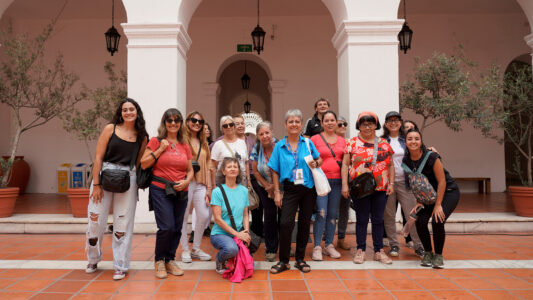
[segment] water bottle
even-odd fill
[[[416,212],[411,213],[405,225],[401,231],[401,234],[405,237],[407,237],[409,234],[418,217],[418,214],[422,209],[424,207],[420,206],[419,205],[415,211]]]

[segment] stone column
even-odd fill
[[[349,123],[348,136],[354,136],[357,116],[361,111],[369,110],[377,113],[383,126],[385,114],[389,111],[399,109],[399,81],[398,44],[397,35],[401,28],[403,20],[396,20],[373,21],[359,20],[343,21],[332,39],[333,44],[337,51],[338,67],[339,110]]]
[[[143,111],[148,133],[152,136],[156,135],[162,115],[167,108],[178,108],[185,118],[186,110],[186,65],[187,53],[191,45],[191,41],[184,26],[180,23],[155,24],[151,23],[144,24],[136,23],[123,23],[123,28],[128,40],[128,62],[127,66],[128,76],[128,96],[138,101]],[[140,200],[137,207],[136,222],[154,222],[153,214],[148,212],[148,189],[139,193]]]
[[[272,120],[268,120],[273,124],[273,129],[276,137],[283,137],[285,134],[284,120],[284,116],[287,110],[293,107],[285,106],[286,102],[284,97],[285,91],[287,84],[286,80],[271,80],[269,83],[269,91],[271,95],[271,116]]]

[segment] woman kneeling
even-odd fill
[[[222,275],[226,269],[225,264],[227,260],[236,256],[239,250],[238,246],[232,237],[237,237],[247,246],[250,241],[248,208],[249,204],[248,195],[248,189],[240,184],[242,179],[239,161],[235,158],[228,157],[224,158],[217,174],[217,182],[222,183],[212,191],[211,204],[215,223],[211,231],[210,239],[213,246],[220,251],[216,254],[216,272]],[[223,191],[227,197],[228,202],[235,224],[236,230],[232,227],[231,216],[227,208],[223,194]]]

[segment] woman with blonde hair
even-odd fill
[[[210,199],[212,187],[211,164],[210,152],[206,137],[204,126],[205,122],[203,115],[197,111],[193,111],[187,115],[185,122],[185,129],[184,140],[191,150],[193,161],[193,167],[194,175],[188,189],[188,202],[182,228],[181,242],[182,248],[182,262],[187,263],[191,263],[193,257],[204,261],[211,260],[211,256],[200,249],[200,245],[202,238],[202,232],[210,220]],[[195,207],[196,221],[193,230],[198,233],[193,238],[192,253],[187,242],[187,218],[192,207]]]

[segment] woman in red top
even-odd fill
[[[387,200],[387,196],[393,192],[394,178],[394,167],[392,159],[393,151],[390,145],[382,138],[376,137],[376,130],[381,128],[379,121],[376,114],[372,112],[363,112],[359,114],[355,129],[359,130],[359,134],[348,142],[343,160],[342,173],[342,195],[347,198],[350,194],[348,184],[348,179],[351,181],[363,173],[370,172],[373,174],[376,184],[375,190],[372,194],[358,199],[356,194],[350,196],[355,203],[356,221],[356,232],[357,250],[353,261],[357,264],[363,263],[365,258],[367,232],[367,228],[369,217],[371,217],[372,227],[372,237],[374,249],[374,260],[379,261],[385,264],[392,264],[391,259],[383,252],[384,212]],[[374,155],[377,155],[377,160],[374,166],[372,164]],[[377,153],[374,153],[374,148],[377,141]]]
[[[177,109],[171,108],[164,112],[158,131],[158,137],[150,140],[141,161],[141,165],[143,169],[153,166],[154,181],[150,184],[149,195],[149,203],[154,212],[158,229],[156,236],[155,255],[155,275],[159,278],[167,278],[167,272],[177,276],[184,274],[179,267],[175,260],[175,254],[179,244],[182,226],[187,204],[187,194],[188,186],[194,175],[192,164],[192,156],[189,146],[185,143],[182,125],[183,121],[182,115]]]
[[[323,161],[322,168],[328,180],[331,190],[326,196],[318,196],[316,201],[318,212],[313,226],[314,244],[312,259],[318,261],[322,261],[322,252],[327,255],[333,258],[341,258],[340,254],[333,245],[333,241],[336,227],[336,220],[338,217],[339,206],[341,195],[341,168],[344,151],[346,144],[345,139],[336,134],[337,122],[337,115],[332,111],[327,111],[322,116],[322,126],[324,131],[311,137],[311,140],[315,145]],[[320,247],[322,237],[325,229],[325,248]]]

